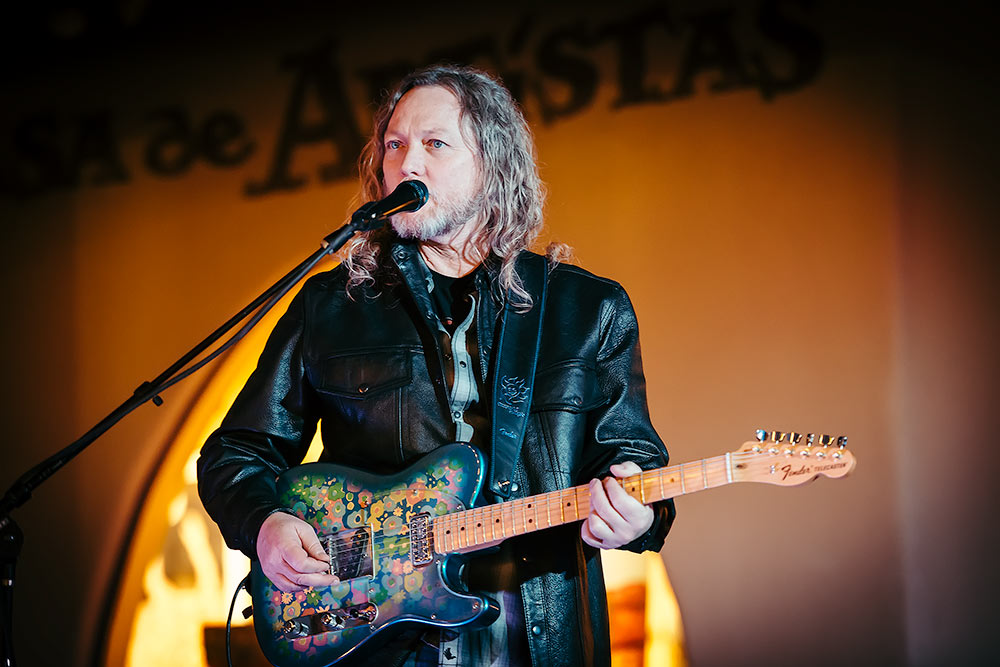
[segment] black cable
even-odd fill
[[[250,573],[236,586],[227,617],[226,632],[226,648],[227,666],[232,667],[231,650],[231,622],[237,598],[241,589],[245,589],[249,592],[248,588],[250,579]]]

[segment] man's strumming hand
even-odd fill
[[[329,559],[312,526],[298,518],[284,512],[274,512],[265,519],[258,534],[257,553],[263,573],[279,589],[286,592],[293,592],[308,587],[332,586],[339,583],[339,579],[329,573]]]

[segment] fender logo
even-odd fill
[[[839,462],[814,466],[803,465],[797,469],[793,469],[791,464],[785,465],[779,469],[783,474],[782,481],[790,477],[810,474],[812,471],[819,472],[847,467],[847,462]]]
[[[809,474],[811,470],[811,466],[804,465],[800,468],[794,471],[790,463],[780,468],[780,471],[784,473],[782,480],[784,480],[791,476],[796,476]]]

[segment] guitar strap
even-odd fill
[[[488,487],[492,493],[504,499],[511,498],[513,472],[522,446],[529,415],[541,337],[542,321],[547,293],[548,267],[546,257],[524,251],[517,259],[517,270],[523,285],[533,299],[533,306],[526,312],[519,312],[512,306],[509,292],[505,301],[494,373],[493,386],[492,454],[490,458]]]

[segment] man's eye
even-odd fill
[[[386,148],[389,150],[398,150],[401,146],[401,142],[397,140],[391,140],[386,142]]]
[[[431,147],[436,148],[442,148],[446,146],[445,142],[437,139],[433,139],[428,142]]]

